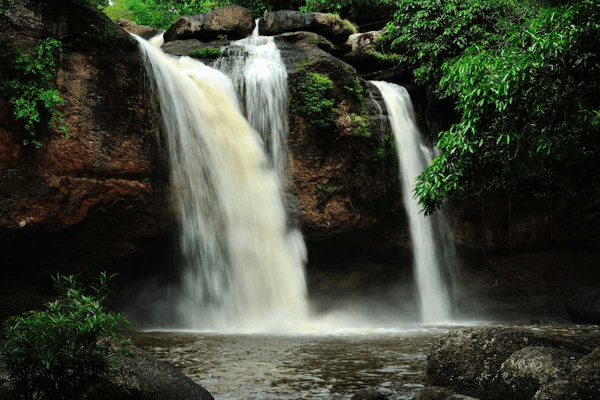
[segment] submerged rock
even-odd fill
[[[164,38],[165,43],[175,40],[192,39],[197,39],[203,41],[217,40],[219,36],[226,36],[227,39],[232,40],[242,39],[251,35],[255,27],[255,21],[251,14],[246,8],[239,6],[228,6],[223,8],[210,11],[206,13],[193,16],[183,16],[174,21],[165,33]]]
[[[367,388],[361,390],[354,394],[351,398],[351,400],[387,400],[388,398],[383,394],[376,389],[378,388]]]
[[[306,13],[303,14],[295,11],[283,11],[266,12],[259,22],[259,35],[272,36],[288,32],[292,32],[307,31],[316,33],[323,36],[334,43],[342,43],[346,41],[351,34],[357,33],[356,27],[346,20],[342,20],[338,15],[314,12]]]

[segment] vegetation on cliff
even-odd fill
[[[66,135],[67,131],[59,108],[64,102],[54,84],[57,56],[62,46],[60,42],[52,38],[48,38],[40,41],[38,47],[33,49],[30,54],[23,52],[17,52],[4,42],[0,44],[4,49],[2,58],[8,59],[11,66],[7,79],[0,86],[0,93],[7,97],[9,101],[13,106],[13,115],[24,122],[24,127],[28,137],[23,140],[24,145],[32,144],[39,148],[43,145],[36,138],[41,126],[45,124],[49,127],[57,123],[60,130]]]
[[[438,136],[441,153],[417,179],[415,191],[426,214],[433,212],[445,199],[458,195],[503,190],[532,194],[543,197],[576,190],[577,181],[572,175],[582,176],[599,153],[600,111],[599,87],[600,66],[595,39],[600,31],[600,4],[592,0],[556,2],[551,1],[514,4],[507,0],[483,0],[475,2],[460,0],[402,0],[393,24],[388,25],[387,41],[392,50],[403,55],[403,67],[414,71],[415,82],[429,85],[439,97],[453,100],[462,120]]]

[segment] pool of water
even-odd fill
[[[340,329],[329,332],[318,331],[287,334],[192,332],[172,332],[164,331],[132,332],[128,333],[136,344],[159,359],[173,366],[204,387],[217,399],[348,399],[361,388],[376,387],[391,399],[410,399],[425,383],[426,355],[433,341],[442,334],[457,326],[419,327],[396,329]]]
[[[204,387],[217,399],[350,399],[358,390],[374,386],[391,400],[409,399],[426,384],[426,359],[432,343],[441,335],[450,330],[468,326],[490,324],[479,322],[458,325],[372,328],[307,329],[300,332],[281,334],[230,332],[196,332],[152,331],[127,333],[136,344],[159,359],[173,366]],[[600,331],[597,326],[557,325],[525,325],[518,323],[503,323],[502,326],[518,326],[533,332],[595,346],[600,345]]]

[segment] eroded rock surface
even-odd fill
[[[356,33],[357,29],[351,23],[346,20],[342,20],[338,15],[314,12],[306,13],[300,13],[296,11],[290,11],[284,10],[265,13],[259,22],[259,35],[270,36],[278,35],[283,33],[304,31],[313,32],[323,36],[334,43],[342,43],[346,41],[350,35]]]
[[[164,39],[165,43],[175,40],[196,39],[203,41],[217,40],[219,36],[224,36],[230,40],[235,40],[244,38],[250,36],[255,26],[255,21],[251,14],[246,8],[239,6],[228,6],[223,8],[210,11],[206,13],[193,16],[183,16],[174,21],[164,35]]]

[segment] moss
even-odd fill
[[[199,49],[194,49],[189,52],[189,56],[195,58],[211,58],[228,57],[229,55],[228,53],[223,51],[218,48],[201,48]]]
[[[339,110],[334,107],[335,103],[333,96],[333,82],[325,75],[306,70],[306,63],[304,60],[298,68],[297,73],[289,80],[295,90],[296,95],[291,103],[292,110],[307,117],[306,127],[310,129],[313,128],[327,128],[335,125],[338,117]]]

